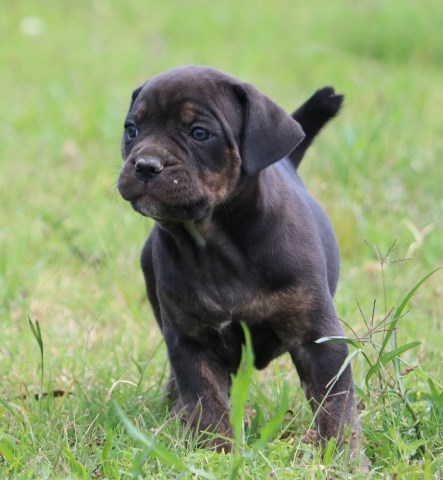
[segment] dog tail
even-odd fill
[[[292,114],[292,117],[299,122],[303,129],[305,136],[303,140],[291,153],[289,157],[294,167],[297,169],[303,158],[305,153],[318,133],[326,124],[330,120],[336,116],[339,112],[343,103],[344,96],[336,93],[332,87],[328,86],[318,90],[303,104]]]

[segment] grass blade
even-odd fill
[[[36,320],[34,325],[30,317],[28,316],[29,325],[39,347],[40,353],[40,367],[41,371],[40,384],[40,388],[39,397],[41,396],[43,391],[44,373],[44,345],[40,327],[38,320]]]
[[[166,448],[156,442],[153,436],[139,430],[126,416],[119,406],[115,402],[114,405],[121,420],[128,433],[133,440],[147,448],[150,455],[169,465],[172,465],[180,469],[186,469],[186,465]]]
[[[326,388],[328,388],[336,382],[347,367],[350,364],[354,357],[355,357],[360,353],[363,351],[360,348],[349,353],[340,368],[336,375],[330,380],[326,386]]]
[[[406,351],[416,347],[417,346],[421,344],[421,342],[419,341],[413,341],[399,347],[392,351],[386,353],[382,355],[381,362],[383,365],[387,363],[396,357],[400,356],[400,355]]]
[[[256,449],[260,449],[264,448],[267,443],[273,438],[278,430],[279,430],[284,419],[285,413],[287,412],[289,404],[289,395],[288,390],[285,386],[282,392],[282,396],[277,408],[275,415],[264,425],[260,433],[260,438],[254,443],[253,447]]]
[[[433,398],[436,399],[440,396],[441,392],[440,393],[432,378],[429,377],[428,380],[428,384],[430,388]]]
[[[356,349],[360,349],[364,346],[363,345],[362,343],[354,339],[348,337],[342,336],[332,336],[328,337],[322,337],[314,341],[318,344],[325,343],[345,343],[350,345],[356,348]]]
[[[242,323],[242,327],[245,335],[245,344],[243,348],[242,357],[239,369],[233,379],[231,390],[231,409],[230,420],[233,431],[233,437],[236,445],[243,444],[245,440],[244,435],[244,416],[246,404],[254,370],[254,357],[251,338],[249,330],[246,325]]]
[[[77,476],[77,478],[89,479],[90,477],[88,474],[86,467],[80,463],[74,455],[69,449],[70,448],[65,447],[64,449],[63,447],[63,456],[64,456],[73,472],[75,472]]]
[[[115,409],[130,437],[137,443],[141,444],[144,448],[143,456],[146,458],[148,456],[155,458],[167,465],[175,467],[180,470],[184,470],[199,477],[210,480],[214,480],[214,477],[206,472],[188,465],[183,462],[163,445],[157,442],[153,436],[138,429],[126,416],[118,404],[114,402]],[[143,462],[141,458],[137,458],[138,469],[142,467]]]
[[[384,354],[380,357],[378,362],[373,365],[369,370],[365,378],[365,382],[367,386],[371,377],[380,370],[383,366],[397,357],[406,351],[416,347],[422,343],[419,341],[414,341],[407,344],[401,346],[392,351],[388,352]]]
[[[392,334],[396,326],[398,321],[407,305],[412,297],[418,289],[424,282],[441,268],[437,268],[428,274],[424,277],[411,289],[397,308],[394,314],[393,319],[391,323],[383,340],[381,348],[379,353],[379,357],[381,357]]]
[[[7,437],[7,435],[4,434],[0,436],[0,458],[3,457],[11,466],[14,462],[15,456],[13,444]],[[9,436],[8,436],[8,437],[13,438]]]
[[[323,453],[323,464],[327,466],[331,464],[337,441],[333,436],[329,441],[328,441]]]

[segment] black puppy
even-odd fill
[[[315,343],[318,338],[343,334],[333,303],[339,272],[339,254],[333,230],[324,211],[306,190],[296,170],[306,150],[323,125],[339,111],[343,98],[328,87],[318,91],[291,116],[252,86],[212,69],[201,67],[182,67],[161,74],[134,91],[122,143],[123,166],[118,183],[119,192],[140,214],[154,218],[156,223],[143,249],[142,265],[150,301],[166,342],[171,368],[169,394],[176,397],[176,408],[190,421],[198,422],[200,430],[212,430],[226,437],[231,436],[229,396],[230,378],[239,365],[244,337],[240,322],[244,322],[251,332],[256,367],[261,369],[281,353],[289,352],[299,374],[304,391],[316,415],[319,438],[342,437],[346,426],[358,433],[354,412],[353,386],[350,368],[346,368],[339,378],[335,378],[347,355],[347,346],[342,343]],[[219,437],[213,442],[219,449],[224,443]]]

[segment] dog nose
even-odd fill
[[[150,156],[145,156],[147,157],[142,157],[136,160],[135,165],[135,172],[137,177],[142,181],[146,181],[159,174],[164,168],[164,167],[160,160],[156,157]]]

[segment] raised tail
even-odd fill
[[[292,117],[299,122],[302,127],[305,134],[305,139],[290,153],[289,158],[296,169],[297,169],[303,158],[306,151],[309,147],[316,136],[328,121],[335,117],[339,112],[343,103],[344,96],[336,93],[332,87],[328,86],[318,90],[303,104],[292,114]]]

